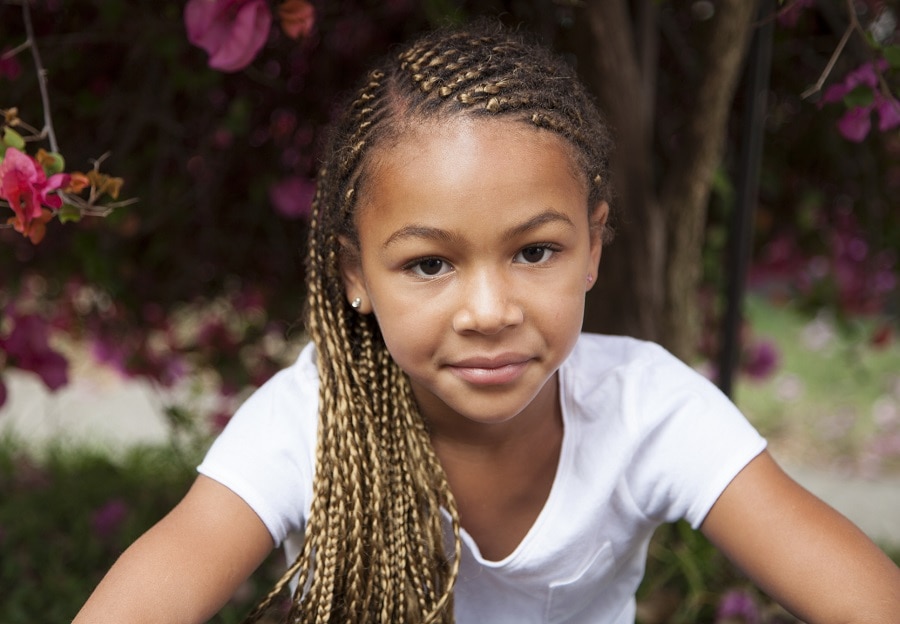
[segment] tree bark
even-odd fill
[[[614,160],[613,183],[616,190],[614,227],[616,240],[605,248],[596,286],[589,294],[585,330],[631,335],[647,339],[659,339],[659,319],[664,301],[664,219],[654,192],[652,161],[652,139],[653,97],[647,91],[635,41],[627,3],[623,0],[591,1],[585,8],[585,22],[581,30],[582,44],[579,57],[582,62],[582,76],[598,97],[599,103],[613,129],[616,145]]]
[[[604,249],[597,285],[588,297],[585,330],[625,334],[660,342],[682,359],[690,359],[697,349],[699,332],[697,291],[700,283],[703,237],[711,181],[722,156],[730,110],[756,11],[756,0],[725,0],[715,3],[715,15],[705,26],[705,37],[691,44],[702,65],[691,110],[687,112],[681,148],[658,184],[652,163],[657,160],[653,144],[655,128],[654,87],[656,42],[647,38],[659,29],[648,27],[656,17],[651,0],[637,0],[633,21],[627,0],[592,0],[586,4],[575,42],[583,78],[594,92],[614,131],[616,146],[613,180],[616,188],[615,241]]]
[[[700,324],[697,295],[701,277],[702,253],[709,195],[713,176],[721,161],[734,94],[742,69],[753,21],[757,13],[757,2],[746,0],[720,0],[716,5],[715,16],[710,20],[706,41],[698,50],[702,65],[700,79],[687,120],[679,154],[667,172],[663,181],[660,199],[667,212],[667,248],[665,300],[661,322],[664,344],[679,357],[688,360],[695,352],[699,342]]]

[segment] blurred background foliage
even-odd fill
[[[437,24],[491,14],[565,47],[565,36],[582,16],[578,3],[525,0],[390,2],[355,0],[315,3],[315,27],[310,35],[294,42],[275,27],[259,56],[245,71],[227,74],[207,68],[205,52],[187,43],[180,2],[122,2],[115,0],[41,1],[32,4],[36,35],[48,73],[55,130],[69,165],[89,168],[93,159],[110,152],[103,169],[126,180],[123,194],[140,200],[104,219],[90,218],[64,228],[52,223],[42,244],[34,245],[10,229],[0,230],[0,294],[9,310],[51,302],[43,314],[51,326],[94,341],[96,355],[131,373],[145,375],[167,385],[186,371],[189,358],[219,369],[226,391],[261,382],[280,365],[272,353],[240,358],[240,350],[273,332],[296,337],[303,296],[303,252],[305,221],[323,130],[341,96],[373,59],[419,31]],[[752,285],[812,311],[828,309],[840,319],[862,314],[897,320],[897,251],[900,247],[900,136],[872,131],[860,144],[845,140],[834,126],[845,108],[799,96],[821,73],[846,23],[842,2],[824,0],[814,5],[800,1],[790,14],[782,5],[774,45],[760,197],[755,226]],[[656,168],[664,172],[678,156],[678,124],[691,104],[690,74],[702,72],[689,46],[692,31],[701,29],[711,2],[672,1],[658,4],[659,67],[656,94]],[[703,254],[707,330],[698,349],[713,357],[728,241],[726,227],[734,205],[741,99],[735,99],[724,160],[714,179]],[[41,109],[35,74],[26,55],[20,53],[21,72],[0,76],[0,107],[17,106],[22,118],[39,127]],[[8,50],[24,38],[18,3],[0,3],[0,46]],[[869,48],[852,40],[831,73],[831,83],[872,56]],[[190,305],[201,319],[189,338],[173,329],[180,312]],[[862,16],[886,9],[883,1],[855,3]]]

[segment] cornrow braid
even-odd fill
[[[559,135],[570,146],[574,163],[583,173],[590,205],[609,198],[607,168],[611,142],[607,128],[571,68],[543,49],[492,24],[479,23],[456,30],[435,31],[386,59],[367,75],[332,130],[313,204],[307,255],[306,327],[316,349],[319,378],[319,413],[314,492],[302,553],[246,622],[255,622],[293,577],[298,581],[288,621],[326,623],[453,622],[453,589],[458,573],[461,554],[459,518],[449,484],[431,444],[427,424],[420,415],[408,378],[389,355],[374,315],[361,315],[348,304],[339,264],[359,254],[354,215],[360,195],[364,195],[368,157],[378,146],[402,136],[412,123],[465,116],[516,120]]]

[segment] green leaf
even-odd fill
[[[63,156],[56,152],[48,152],[46,155],[46,159],[41,163],[45,172],[48,176],[63,172],[65,168],[65,162]]]
[[[8,147],[13,147],[20,150],[24,150],[25,146],[25,142],[22,136],[11,128],[7,126],[3,130],[3,143]]]
[[[872,88],[864,85],[860,85],[855,88],[845,96],[844,95],[843,102],[848,108],[859,107],[863,107],[871,105],[874,99],[874,94]]]
[[[80,221],[82,217],[80,209],[72,204],[65,204],[58,210],[58,218],[61,223],[76,222]]]
[[[883,51],[884,57],[892,68],[900,68],[900,45],[892,45],[884,47]]]

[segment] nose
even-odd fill
[[[516,292],[508,279],[504,278],[501,271],[484,270],[473,274],[469,279],[464,281],[457,310],[453,317],[453,329],[458,333],[475,332],[487,335],[495,334],[506,328],[520,324],[524,319],[524,312],[518,301]]]

